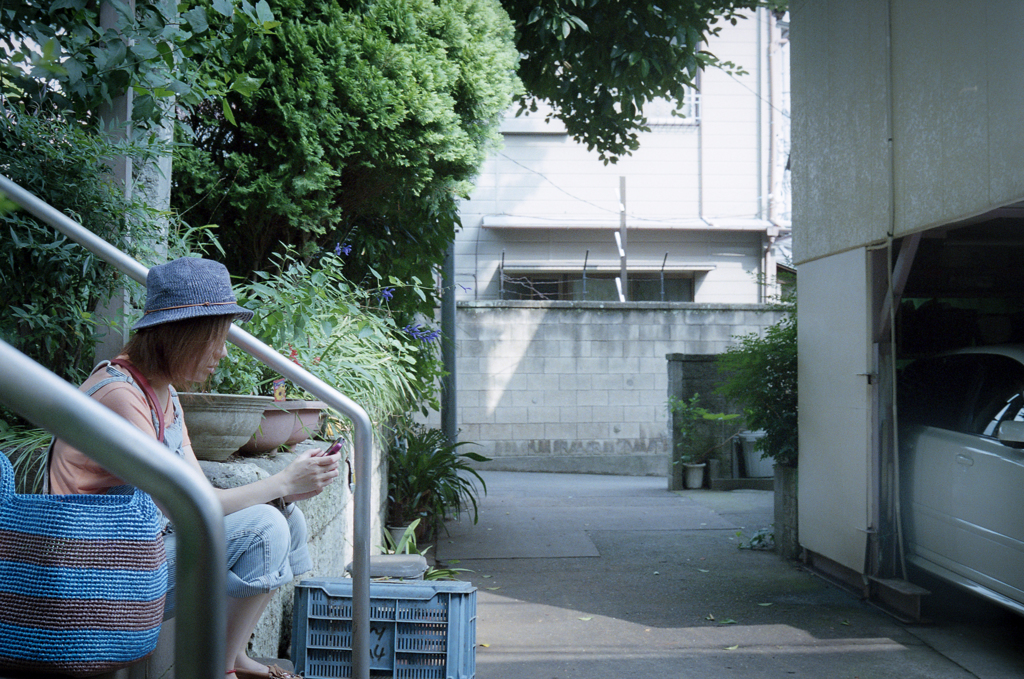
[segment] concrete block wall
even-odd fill
[[[457,313],[457,415],[461,440],[479,444],[474,450],[493,459],[479,467],[498,470],[599,473],[660,476],[668,474],[671,443],[667,413],[669,354],[718,354],[735,341],[734,336],[759,331],[778,320],[779,314],[766,306],[753,304],[493,302],[459,302]]]

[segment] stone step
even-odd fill
[[[871,601],[904,622],[924,622],[921,607],[923,598],[931,593],[929,590],[902,579],[869,577],[869,597]]]

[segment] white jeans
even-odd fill
[[[287,505],[286,514],[271,505],[260,504],[225,516],[227,574],[226,581],[226,595],[237,598],[244,598],[273,591],[290,580],[311,570],[312,564],[307,545],[307,532],[305,519],[300,509],[294,505]],[[165,607],[165,618],[173,617],[176,568],[176,535],[172,532],[165,536],[168,570],[168,589]]]

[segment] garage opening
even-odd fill
[[[897,356],[901,360],[967,347],[1024,342],[1024,204],[993,211],[971,223],[940,227],[923,233],[903,292],[897,323]]]
[[[878,415],[877,493],[881,503],[872,573],[918,580],[922,573],[959,586],[1024,614],[1024,524],[1018,519],[1024,512],[1020,487],[1024,485],[1024,352],[1012,345],[1024,345],[1024,204],[1016,204],[965,222],[932,229],[893,244],[899,254],[892,270],[896,300],[894,360],[879,360],[881,382],[895,370],[897,386],[895,404],[884,386],[877,393]],[[886,339],[878,337],[880,354],[887,354]]]

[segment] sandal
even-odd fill
[[[290,672],[275,664],[269,666],[267,672],[258,672],[235,668],[235,674],[238,679],[303,679],[301,675]]]

